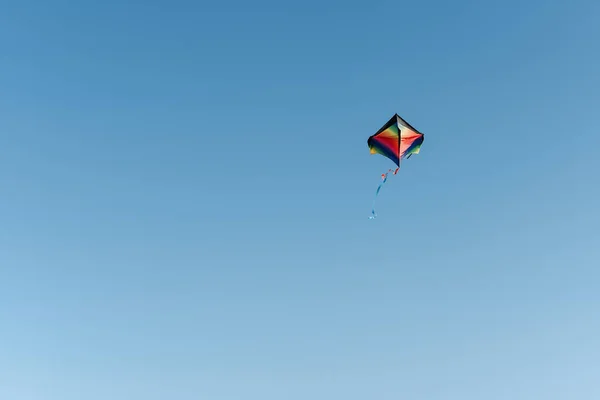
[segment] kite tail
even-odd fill
[[[389,169],[385,174],[384,172],[381,176],[382,180],[379,185],[376,192],[375,197],[373,201],[372,214],[369,218],[370,219],[374,219],[378,216],[377,215],[375,211],[375,202],[378,195],[383,185],[384,185],[388,178],[389,173],[393,172],[393,176],[397,174],[399,170],[399,168],[394,169],[396,170]]]

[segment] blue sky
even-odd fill
[[[599,397],[600,324],[599,178],[597,115],[600,104],[598,3],[592,1],[424,2],[331,3],[313,2],[291,5],[275,2],[203,4],[189,1],[81,2],[0,2],[0,110],[0,216],[0,397],[14,400],[129,399],[396,399],[451,400],[589,399]],[[427,135],[423,148],[385,186],[378,199],[378,220],[367,219],[380,174],[393,165],[383,157],[369,155],[365,140],[396,112]]]

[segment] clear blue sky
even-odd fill
[[[600,353],[600,173],[598,117],[600,106],[600,5],[597,1],[417,2],[304,2],[293,6],[271,2],[109,1],[82,2],[25,0],[0,3],[0,343],[0,398],[14,400],[192,400],[418,399],[427,400],[599,399]],[[365,140],[396,112],[427,135],[420,155],[411,158],[380,192],[377,221],[367,219],[380,173],[393,166],[387,158],[370,155]]]

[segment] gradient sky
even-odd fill
[[[307,400],[410,400],[600,399],[600,211],[600,137],[597,120],[600,107],[600,4],[596,1],[509,1],[329,2],[270,2],[116,1],[0,1],[0,398],[14,400]],[[365,140],[396,112],[427,135],[421,153],[404,163],[400,174],[391,178],[378,196],[378,220],[367,219],[380,174],[394,165],[384,157],[370,155]]]

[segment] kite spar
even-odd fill
[[[375,206],[375,201],[379,193],[381,188],[387,180],[389,173],[397,174],[400,168],[401,162],[404,158],[408,159],[414,154],[418,154],[421,146],[424,140],[424,134],[418,131],[396,113],[388,122],[379,129],[376,133],[369,137],[367,143],[371,154],[380,154],[390,159],[395,163],[397,168],[393,170],[389,169],[386,173],[382,174],[382,180],[377,189],[373,203],[372,214],[369,219],[376,219]]]

